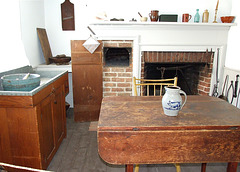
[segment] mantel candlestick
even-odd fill
[[[219,0],[217,2],[217,3],[215,11],[215,15],[213,23],[217,23],[216,17],[217,19],[217,14],[219,2]]]
[[[218,23],[216,19],[217,17],[217,11],[219,10],[215,9],[215,15],[213,23]]]

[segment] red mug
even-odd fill
[[[186,13],[182,15],[182,22],[187,22],[193,17],[187,13]]]

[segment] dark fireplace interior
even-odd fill
[[[145,63],[144,68],[144,78],[147,79],[161,79],[174,78],[176,75],[178,78],[178,86],[189,95],[194,95],[198,94],[198,90],[197,90],[199,79],[199,73],[201,68],[205,66],[205,63]]]
[[[118,48],[104,47],[103,52],[103,57],[104,66],[114,67],[117,66],[122,67],[126,66],[126,67],[130,65],[132,48]]]

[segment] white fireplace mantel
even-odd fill
[[[106,21],[104,22],[91,23],[90,26],[94,31],[97,35],[98,38],[103,40],[107,38],[111,38],[116,39],[120,37],[126,37],[139,36],[139,45],[141,51],[145,51],[172,50],[172,51],[182,49],[188,51],[188,49],[193,51],[206,50],[206,47],[210,49],[216,46],[221,46],[227,44],[228,32],[231,26],[236,26],[236,23],[193,23],[171,22],[126,22],[112,21],[110,22]]]
[[[90,25],[100,26],[104,26],[108,27],[110,26],[125,27],[129,27],[134,28],[131,26],[138,27],[153,27],[157,28],[164,27],[186,27],[203,28],[227,28],[232,26],[236,26],[236,23],[197,23],[179,22],[129,22],[111,21],[102,21],[104,22],[99,22],[91,23]]]
[[[170,22],[119,22],[114,21],[110,22],[103,22],[93,23],[89,25],[94,31],[100,39],[104,39],[105,37],[134,36],[140,36],[139,44],[142,46],[152,45],[150,46],[159,45],[184,45],[188,46],[199,45],[221,45],[226,43],[227,39],[228,32],[231,26],[235,26],[235,23],[192,23]]]
[[[98,39],[103,40],[134,40],[133,55],[133,76],[140,77],[141,59],[141,52],[144,51],[202,51],[211,50],[215,52],[218,48],[220,49],[219,64],[219,76],[223,75],[223,70],[225,62],[228,37],[228,33],[230,28],[237,25],[236,23],[192,23],[170,22],[134,22],[104,21],[90,24],[91,29],[95,32]],[[214,57],[212,81],[211,84],[214,84],[215,79],[216,61]],[[216,58],[216,52],[215,55]]]

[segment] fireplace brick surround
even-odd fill
[[[164,51],[158,52],[154,51],[145,51],[142,53],[141,68],[141,78],[144,78],[144,64],[147,63],[184,63],[188,64],[195,63],[205,63],[205,66],[200,68],[199,75],[199,81],[197,89],[199,95],[208,95],[210,91],[211,81],[211,77],[213,65],[213,61],[214,53],[212,52],[168,52]]]
[[[104,62],[103,65],[103,97],[118,96],[128,96],[132,95],[132,58],[130,58],[130,65],[127,67],[109,67],[104,65]],[[107,41],[103,41],[103,47],[107,47],[112,48],[112,47],[117,48],[132,48],[132,41],[114,40],[105,40]]]
[[[211,81],[211,77],[213,65],[213,61],[214,53],[207,50],[204,52],[180,52],[174,51],[176,52],[170,51],[143,51],[141,57],[142,55],[141,62],[141,78],[144,78],[144,64],[147,63],[190,63],[188,64],[195,63],[205,63],[204,67],[201,67],[199,73],[199,83],[197,89],[199,95],[208,95],[210,91]],[[132,96],[132,79],[133,75],[132,70],[132,58],[129,67],[113,67],[103,66],[103,97],[116,96]],[[103,47],[126,48],[132,47],[132,41],[124,40],[104,40],[103,43]]]
[[[103,70],[103,97],[116,96],[130,96],[132,93],[132,67],[104,67]]]

